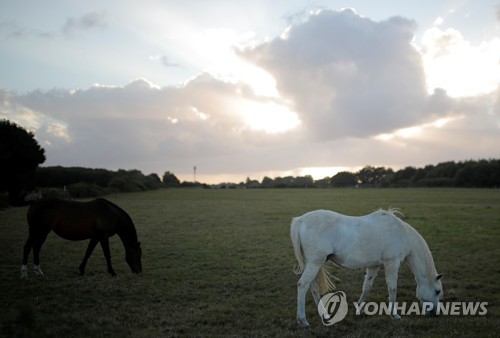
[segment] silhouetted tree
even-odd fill
[[[331,181],[331,185],[334,187],[352,187],[356,186],[358,182],[357,183],[356,175],[352,173],[345,171],[337,173],[335,176],[332,177]]]
[[[7,191],[9,195],[9,201],[11,205],[19,205],[24,204],[24,195],[34,188],[34,179],[36,170],[39,164],[45,162],[45,152],[35,139],[34,134],[17,125],[7,120],[0,120],[0,191]]]
[[[253,180],[248,177],[247,178],[245,183],[245,187],[248,188],[258,188],[260,187],[260,183],[256,180]]]
[[[266,176],[266,177],[263,178],[261,185],[262,188],[273,188],[274,186],[274,180]]]
[[[169,171],[168,171],[164,173],[162,180],[163,184],[168,187],[179,187],[181,184],[179,180],[174,174]]]

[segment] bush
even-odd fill
[[[124,177],[116,177],[111,180],[108,186],[108,188],[112,190],[112,191],[121,192],[130,192],[145,191],[146,187],[141,183],[123,176]]]
[[[42,198],[53,198],[66,199],[70,196],[67,190],[56,188],[41,188]]]
[[[69,195],[72,198],[97,197],[106,194],[107,191],[103,188],[95,184],[80,182],[71,185],[68,187]]]

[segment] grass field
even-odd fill
[[[51,233],[42,249],[41,264],[46,278],[36,278],[32,271],[32,255],[29,264],[29,280],[20,280],[22,248],[27,235],[26,208],[13,208],[0,211],[0,296],[1,336],[74,337],[105,336],[115,337],[218,336],[497,336],[500,328],[500,190],[408,189],[343,190],[339,189],[302,189],[298,190],[168,190],[107,196],[130,214],[135,223],[143,250],[143,275],[132,275],[124,260],[124,249],[118,237],[111,238],[113,264],[118,276],[114,278],[107,274],[102,251],[97,247],[87,266],[86,277],[78,277],[78,268],[88,242],[69,242]],[[391,206],[400,208],[405,215],[404,219],[422,234],[432,251],[438,272],[443,272],[444,301],[488,301],[487,316],[441,316],[433,318],[406,316],[397,322],[386,316],[355,316],[352,304],[359,296],[365,271],[359,270],[334,269],[334,273],[340,279],[337,288],[346,292],[350,308],[346,318],[333,326],[325,327],[318,316],[312,297],[308,294],[306,311],[311,328],[303,331],[295,321],[297,277],[292,271],[295,261],[289,234],[290,219],[311,210],[323,208],[354,215],[360,215]],[[414,302],[416,281],[406,264],[399,272],[398,302]],[[375,283],[369,301],[384,301],[388,298],[382,271]]]

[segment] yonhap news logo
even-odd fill
[[[353,308],[355,311],[356,315],[364,314],[369,316],[376,315],[391,315],[392,306],[394,306],[398,314],[405,316],[422,316],[432,311],[438,315],[451,316],[483,316],[487,314],[487,310],[488,302],[439,302],[434,312],[434,304],[429,302],[404,302],[391,304],[382,302],[364,302],[360,304],[353,302]],[[324,325],[329,326],[342,321],[346,316],[349,308],[346,295],[342,290],[337,292],[325,294],[320,300],[318,304],[318,312]]]
[[[318,311],[320,315],[324,325],[328,326],[338,322],[344,319],[347,314],[348,310],[348,305],[346,295],[343,291],[338,291],[334,293],[328,293],[323,296],[320,300],[318,304]]]

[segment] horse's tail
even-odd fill
[[[291,238],[294,250],[294,252],[297,262],[293,270],[295,274],[300,274],[304,271],[305,265],[305,260],[301,245],[300,239],[300,235],[299,233],[302,222],[301,218],[297,217],[292,219],[291,227],[290,231],[291,233]]]
[[[297,217],[292,219],[291,228],[291,238],[297,263],[293,270],[295,274],[300,274],[304,271],[305,265],[305,259],[301,243],[300,234],[300,228],[302,224],[302,217]],[[316,282],[318,283],[320,294],[326,294],[331,290],[335,289],[335,285],[332,281],[334,278],[325,266],[321,266],[321,267],[316,277]]]

